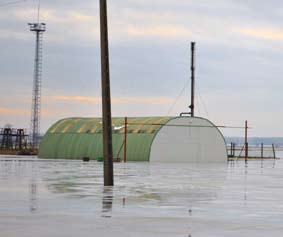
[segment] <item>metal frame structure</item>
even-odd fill
[[[27,137],[25,129],[5,128],[1,128],[0,131],[0,151],[3,150],[16,150],[20,151],[27,148],[26,141],[26,137]]]
[[[35,32],[36,36],[35,58],[34,65],[33,85],[32,98],[31,120],[30,131],[30,135],[29,137],[31,148],[36,149],[37,149],[39,144],[40,126],[41,104],[41,87],[42,81],[41,83],[42,75],[42,44],[43,34],[46,30],[46,24],[44,23],[31,23],[27,24],[30,26],[30,31]]]

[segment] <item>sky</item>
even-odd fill
[[[283,68],[282,64],[283,52],[283,2],[279,0],[156,0],[108,0],[111,92],[112,96],[112,116],[132,117],[139,116],[177,116],[182,112],[187,112],[190,101],[190,41],[196,41],[196,115],[210,119],[215,124],[221,126],[243,126],[245,120],[249,120],[249,136],[283,136],[283,111],[281,106],[283,99]],[[46,23],[47,30],[44,34],[43,41],[42,111],[41,118],[41,132],[43,133],[54,123],[60,119],[68,117],[101,117],[101,89],[99,15],[99,0],[41,0],[40,21]],[[0,128],[10,123],[16,128],[30,128],[35,37],[26,23],[37,21],[37,0],[18,1],[0,0],[0,42],[1,46],[0,61]],[[223,134],[227,136],[244,136],[244,129],[222,129]],[[8,5],[9,1],[18,3]]]

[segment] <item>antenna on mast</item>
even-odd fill
[[[38,0],[38,6],[37,19],[37,23],[39,23],[40,17],[40,12],[41,2],[42,1]]]

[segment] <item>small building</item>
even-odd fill
[[[203,118],[182,116],[183,117],[150,117],[128,118],[126,139],[127,147],[127,161],[172,162],[227,162],[227,152],[224,138],[219,129],[212,123],[208,120]],[[91,159],[96,159],[103,157],[102,126],[101,118],[66,118],[55,123],[45,134],[40,144],[39,153],[39,158],[64,159],[82,159],[82,157],[88,157]],[[125,130],[125,118],[113,118],[113,158],[123,160],[124,154]]]

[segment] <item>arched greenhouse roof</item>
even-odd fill
[[[101,118],[67,118],[58,121],[48,129],[40,144],[39,153],[39,158],[70,159],[80,159],[86,156],[92,159],[96,159],[103,156],[102,135],[102,122]],[[152,142],[159,129],[171,119],[171,117],[137,117],[135,118],[128,118],[127,135],[127,156],[129,161],[149,161],[150,150]],[[124,132],[125,124],[125,118],[112,118],[113,134],[113,157],[122,159],[123,155]]]

